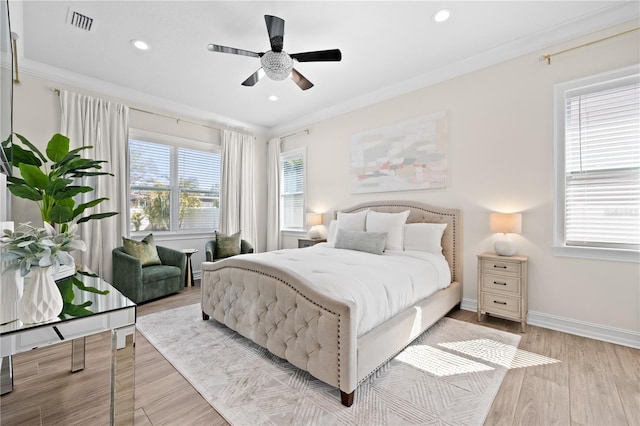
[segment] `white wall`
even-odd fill
[[[123,103],[132,107],[175,117],[177,114],[160,111],[148,105],[138,105],[126,100],[112,98],[107,94],[91,92],[85,90],[64,85],[45,79],[24,74],[21,77],[21,84],[14,86],[14,132],[23,135],[44,152],[46,145],[53,134],[59,132],[60,124],[60,105],[59,98],[51,88],[65,89]],[[206,142],[219,146],[221,142],[220,131],[202,126],[191,124],[137,111],[130,110],[130,127],[165,134]],[[201,264],[205,259],[204,247],[206,242],[214,236],[210,234],[183,236],[170,236],[154,235],[157,244],[179,249],[186,248],[195,248],[200,251],[192,256],[194,275],[199,278]],[[257,212],[266,210],[266,184],[262,176],[266,175],[266,141],[263,135],[256,135],[256,192]],[[16,222],[32,221],[35,225],[42,223],[38,210],[32,201],[12,197],[12,220]],[[258,213],[259,247],[263,251],[266,243],[264,215]],[[185,120],[190,120],[187,116],[177,116]],[[204,124],[211,124],[196,120],[192,120]],[[104,193],[99,196],[109,196]]]
[[[332,211],[369,200],[407,199],[461,209],[463,218],[463,270],[464,300],[469,307],[476,302],[476,254],[493,250],[493,237],[488,228],[489,211],[521,211],[523,215],[523,233],[516,236],[520,254],[529,255],[529,320],[567,319],[575,326],[614,332],[622,330],[625,337],[640,342],[640,277],[638,264],[556,257],[552,253],[553,166],[552,93],[554,84],[639,63],[638,33],[634,33],[554,57],[551,65],[538,61],[541,55],[561,50],[632,28],[630,23],[496,65],[309,126],[311,134],[285,140],[283,150],[307,147],[307,204],[309,210],[326,213],[325,222],[330,219]],[[450,113],[448,185],[443,189],[353,195],[349,188],[349,145],[352,134],[444,110]],[[295,237],[286,237],[286,247],[296,247]]]

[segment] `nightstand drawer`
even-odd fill
[[[493,291],[507,292],[511,293],[515,296],[520,296],[520,278],[516,277],[501,275],[493,275],[488,273],[482,275],[482,290]]]
[[[501,313],[510,316],[520,316],[520,298],[497,295],[492,293],[482,292],[481,295],[481,310],[493,313],[500,315]]]
[[[486,260],[486,259],[482,261],[482,267],[483,271],[490,271],[501,272],[520,275],[521,271],[521,264],[519,263],[502,261],[498,260]]]

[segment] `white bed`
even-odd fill
[[[387,213],[397,213],[410,210],[406,223],[447,223],[442,239],[442,255],[404,251],[387,250],[383,255],[335,248],[328,244],[306,248],[237,256],[219,262],[202,264],[202,285],[201,304],[204,319],[212,318],[266,348],[274,354],[340,390],[343,405],[352,406],[357,385],[391,358],[461,301],[461,284],[459,259],[460,219],[458,209],[444,209],[413,202],[381,202],[363,204],[340,211],[348,213],[370,210]]]

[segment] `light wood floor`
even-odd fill
[[[557,364],[514,369],[507,373],[485,423],[489,425],[640,425],[640,351],[629,348],[536,327],[529,325],[518,348],[560,360]],[[85,371],[70,373],[70,345],[65,343],[14,356],[14,391],[0,398],[0,425],[107,425],[109,420],[109,335],[104,333],[87,339]],[[135,386],[135,425],[223,425],[227,424],[176,370],[138,332],[136,339]],[[200,287],[197,285],[176,295],[139,306],[138,316],[199,302]],[[519,323],[488,317],[480,324],[518,334]],[[476,322],[476,313],[466,311],[452,311],[449,316],[463,321]]]

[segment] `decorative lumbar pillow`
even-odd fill
[[[240,231],[228,236],[226,234],[218,233],[216,230],[216,248],[215,250],[216,258],[224,258],[234,256],[240,254],[241,244]]]
[[[403,250],[404,230],[404,226],[411,211],[407,210],[399,213],[384,213],[371,210],[366,217],[366,232],[387,232],[387,238],[385,250]]]
[[[386,233],[357,231],[353,231],[338,229],[336,237],[335,248],[354,250],[366,252],[374,254],[383,254],[387,237]]]
[[[141,266],[161,265],[161,261],[158,255],[157,249],[154,242],[153,235],[149,233],[142,241],[138,241],[122,237],[123,241],[123,248],[126,253],[140,260]]]
[[[337,228],[340,229],[356,231],[365,231],[365,227],[367,214],[369,210],[367,209],[362,211],[354,213],[337,212]]]
[[[441,244],[444,231],[447,227],[447,223],[413,223],[404,225],[404,250],[413,250],[429,252],[435,254],[442,254],[442,248]]]

